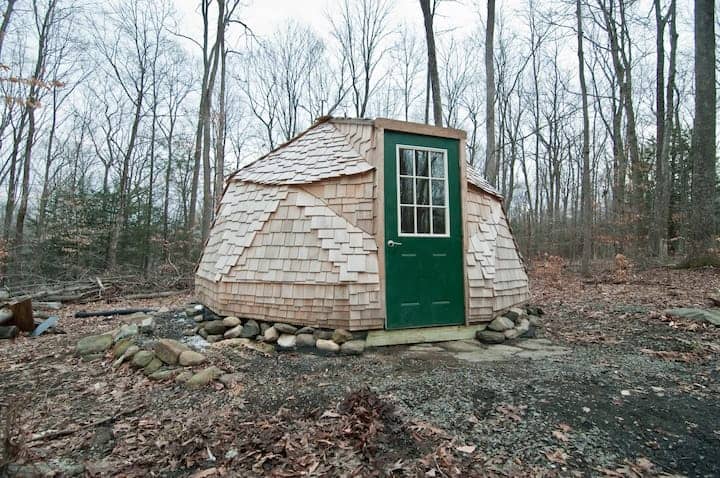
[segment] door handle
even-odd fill
[[[401,242],[397,242],[392,240],[388,240],[387,242],[387,246],[393,248],[391,247],[402,246],[402,244]]]

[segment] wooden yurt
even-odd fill
[[[356,119],[324,118],[296,137],[230,175],[196,274],[196,296],[215,313],[304,326],[358,330],[394,329],[475,324],[488,321],[529,298],[527,275],[504,213],[501,195],[465,162],[465,131],[386,119]]]

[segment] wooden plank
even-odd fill
[[[487,323],[465,326],[452,326],[419,328],[392,330],[370,331],[366,339],[366,347],[372,347],[432,342],[460,340],[475,338],[475,332],[486,329]]]
[[[446,138],[453,139],[464,139],[468,136],[464,130],[432,126],[426,124],[401,121],[384,118],[377,118],[374,125],[380,130],[384,129],[401,132]]]

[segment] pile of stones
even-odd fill
[[[487,325],[487,329],[476,332],[476,339],[487,344],[498,344],[521,337],[532,338],[537,336],[537,329],[541,326],[539,316],[544,313],[539,307],[527,306],[524,308],[512,308],[503,315],[496,318]]]
[[[328,330],[310,327],[299,327],[284,323],[274,323],[258,321],[251,319],[242,319],[233,316],[221,317],[217,316],[202,305],[198,304],[185,309],[185,314],[193,319],[197,325],[191,329],[185,331],[185,335],[198,335],[204,338],[207,342],[216,343],[229,340],[233,343],[239,343],[237,339],[245,339],[245,345],[250,341],[265,345],[261,347],[266,350],[275,349],[282,351],[310,351],[325,355],[329,354],[356,355],[363,354],[365,347],[364,334],[354,334],[343,329]]]
[[[192,388],[202,387],[213,381],[218,380],[225,384],[236,381],[233,374],[228,374],[213,365],[194,372],[193,368],[204,364],[207,360],[205,355],[178,341],[166,338],[155,340],[148,338],[155,332],[155,317],[143,314],[135,314],[123,320],[127,323],[112,331],[104,334],[84,337],[76,343],[76,354],[84,360],[92,360],[106,357],[109,352],[112,357],[112,367],[116,369],[125,364],[144,373],[151,380],[166,380],[173,379],[177,382],[181,382]]]

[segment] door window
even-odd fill
[[[397,191],[399,236],[433,236],[448,237],[449,225],[447,167],[447,151],[443,150],[399,145],[397,149],[398,193]]]

